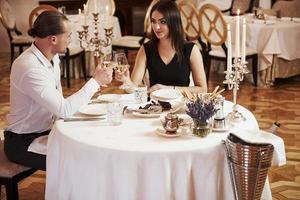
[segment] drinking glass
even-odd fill
[[[120,102],[114,101],[116,102],[111,102],[107,104],[107,121],[109,125],[116,126],[121,124],[122,123],[123,115],[123,106]]]
[[[126,72],[129,69],[130,65],[128,63],[125,53],[115,53],[114,56],[114,60],[116,63],[117,64],[115,68],[114,68],[117,72],[122,74]],[[128,86],[124,83],[118,88],[123,89],[127,89]]]
[[[102,58],[101,62],[102,68],[110,68],[114,69],[116,65],[117,65],[113,59],[113,58],[112,54],[107,54],[106,56],[105,54]],[[102,85],[102,87],[107,87],[107,85]]]
[[[146,103],[147,101],[148,96],[147,95],[147,87],[138,87],[134,89],[134,98],[136,103],[138,104],[142,103]]]

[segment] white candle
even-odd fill
[[[109,6],[107,4],[105,7],[106,14],[109,15],[110,15],[109,10]]]
[[[78,12],[79,16],[81,16],[81,9],[79,7]]]
[[[83,4],[83,8],[84,20],[84,24],[86,27],[87,23],[87,12],[88,14],[87,9],[87,5],[85,4]]]
[[[240,10],[238,9],[237,8],[236,24],[236,28],[235,32],[236,30],[235,39],[235,44],[236,58],[238,59],[240,56],[240,25],[239,18]]]
[[[242,29],[242,51],[241,49],[242,53],[242,63],[245,63],[246,59],[246,18],[243,18]]]
[[[232,64],[232,48],[231,35],[230,24],[227,24],[227,72],[231,72]]]
[[[97,0],[94,0],[94,5],[95,13],[98,13]]]

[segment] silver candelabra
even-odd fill
[[[232,70],[230,71],[225,71],[225,79],[223,82],[223,83],[228,85],[228,89],[231,90],[233,90],[233,104],[234,102],[232,113],[231,111],[228,115],[228,119],[232,122],[241,121],[241,120],[245,121],[247,119],[238,111],[237,96],[237,92],[239,89],[239,85],[242,80],[243,82],[244,76],[244,74],[250,73],[247,67],[247,62],[242,62],[241,58],[235,58],[232,66]]]
[[[112,41],[113,31],[113,27],[108,28],[104,28],[105,32],[105,38],[103,39],[100,38],[99,29],[98,31],[99,19],[99,13],[92,13],[93,18],[94,30],[94,35],[93,37],[89,35],[89,25],[82,25],[83,30],[79,31],[77,31],[79,35],[80,44],[81,48],[86,49],[92,47],[94,47],[94,54],[95,60],[97,60],[102,56],[105,54],[101,49],[100,47],[106,47],[111,45]]]

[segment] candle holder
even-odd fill
[[[89,31],[89,25],[82,25],[83,30],[79,31],[77,31],[78,33],[79,38],[80,42],[80,47],[84,49],[89,49],[93,48],[94,54],[94,56],[96,60],[103,56],[106,53],[101,50],[101,47],[107,47],[111,45],[112,41],[113,31],[113,27],[108,28],[104,28],[105,34],[105,38],[101,40],[98,28],[99,22],[99,13],[92,13],[93,19],[94,29],[94,33],[93,31],[94,37],[90,36]]]
[[[250,73],[247,67],[247,62],[245,61],[241,61],[241,58],[235,58],[232,67],[232,71],[225,71],[225,79],[223,82],[223,84],[227,84],[229,90],[233,90],[233,103],[234,103],[233,107],[233,111],[228,114],[228,117],[229,121],[233,122],[240,121],[245,121],[246,119],[238,110],[237,97],[237,93],[239,89],[239,85],[242,80],[243,82],[244,76],[244,74]]]

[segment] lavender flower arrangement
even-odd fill
[[[196,120],[200,122],[200,123],[204,123],[216,113],[218,109],[215,108],[215,104],[214,101],[210,100],[205,100],[201,98],[197,97],[197,99],[186,104],[188,109],[187,109],[186,113],[194,120]]]

